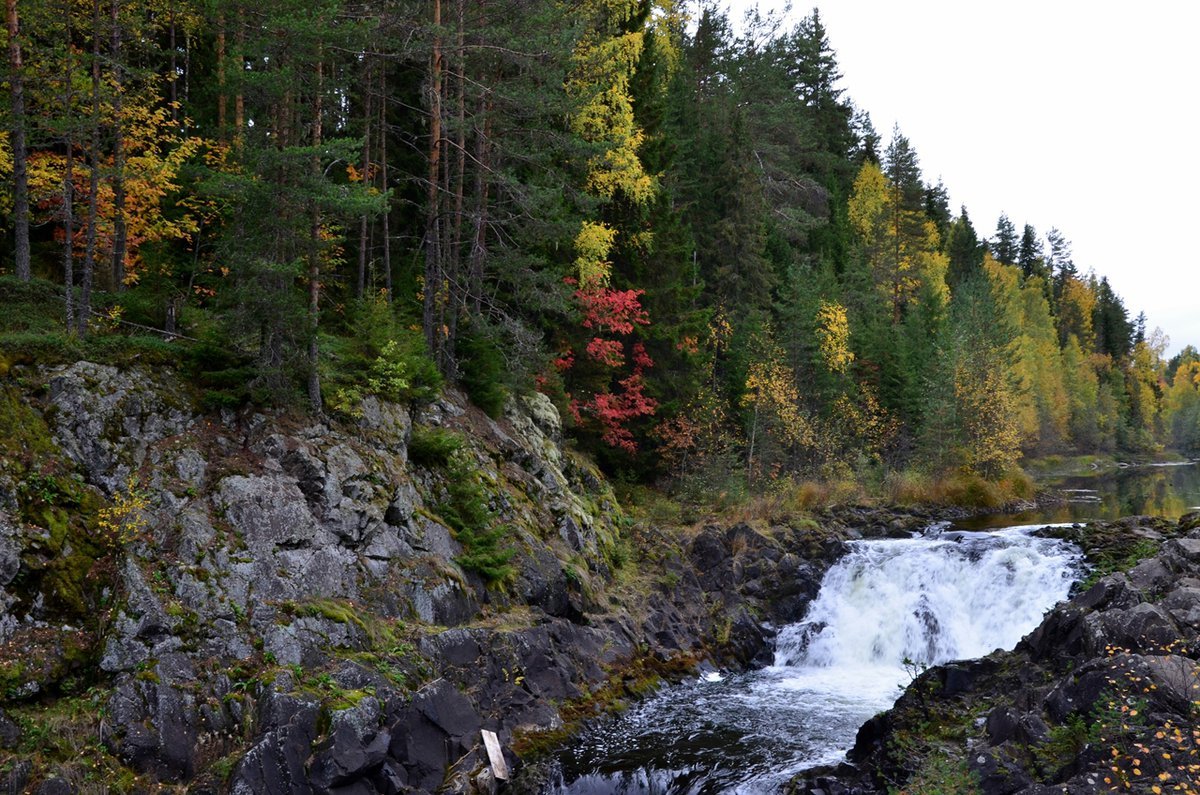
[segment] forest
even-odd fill
[[[1200,453],[1200,353],[1192,346],[1168,360],[1166,339],[1127,308],[1105,278],[1074,262],[1066,234],[1003,217],[979,226],[923,176],[915,145],[895,128],[885,140],[847,94],[818,10],[793,25],[755,13],[736,26],[715,5],[679,6],[672,0],[258,0],[7,0],[3,172],[0,349],[4,363],[87,357],[171,366],[187,374],[212,410],[265,405],[352,419],[365,395],[420,402],[453,383],[494,416],[510,394],[540,389],[558,405],[577,444],[625,483],[654,484],[686,499],[730,498],[817,483],[902,494],[948,479],[1021,490],[1023,455]]]

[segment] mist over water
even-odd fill
[[[851,551],[828,571],[804,621],[780,629],[774,666],[713,681],[703,679],[668,689],[586,735],[563,758],[554,793],[771,793],[802,769],[839,760],[865,720],[890,706],[919,666],[984,655],[995,649],[1010,647],[1039,623],[1045,611],[1067,595],[1082,563],[1077,549],[1061,541],[1033,537],[1024,526],[991,532],[963,532],[939,524],[917,538],[851,542]]]

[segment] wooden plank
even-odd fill
[[[509,773],[496,732],[482,728],[481,732],[490,763],[494,776],[497,780],[508,780]]]

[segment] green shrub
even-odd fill
[[[508,581],[515,575],[515,568],[510,563],[515,550],[501,543],[508,531],[507,526],[499,524],[494,513],[488,505],[488,495],[468,454],[457,450],[450,458],[448,471],[447,498],[438,508],[439,513],[446,521],[465,550],[456,560],[466,570],[476,572],[490,584]]]
[[[506,366],[502,353],[493,340],[479,333],[469,333],[458,342],[457,351],[460,357],[460,383],[472,402],[494,419],[502,413],[509,390],[504,386]]]
[[[233,350],[219,342],[214,335],[206,334],[200,341],[189,348],[185,362],[187,372],[202,392],[202,403],[205,409],[236,408],[250,400],[250,385],[257,373],[250,357]]]
[[[368,298],[356,304],[347,314],[344,327],[337,336],[322,335],[322,383],[329,407],[334,411],[351,416],[357,415],[362,397],[373,395],[395,402],[423,402],[436,397],[442,385],[441,375],[436,365],[427,354],[423,335],[400,323],[391,306],[382,295]]]
[[[408,448],[409,460],[417,464],[427,466],[445,466],[450,463],[451,457],[463,447],[464,441],[461,435],[448,429],[418,425],[413,425]]]
[[[902,789],[889,788],[889,794],[920,795],[973,795],[980,792],[979,782],[975,775],[969,768],[965,760],[934,753],[924,759],[918,769]]]

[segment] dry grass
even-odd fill
[[[883,500],[891,504],[904,506],[917,505],[949,505],[971,508],[997,508],[1017,500],[1032,498],[1036,490],[1034,483],[1025,473],[1018,470],[1008,474],[996,481],[987,480],[974,473],[964,472],[953,472],[935,476],[923,472],[907,470],[888,474],[884,484]]]

